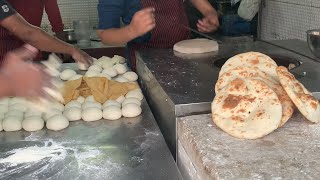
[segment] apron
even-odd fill
[[[15,49],[22,46],[25,43],[17,38],[7,30],[5,28],[1,27],[0,28],[0,66],[2,65],[4,58],[4,57],[6,53]]]
[[[151,32],[151,39],[147,43],[130,45],[130,55],[131,67],[134,71],[136,67],[136,62],[135,51],[140,49],[151,48],[172,48],[174,44],[182,40],[189,39],[190,35],[190,31],[178,25],[180,24],[184,25],[188,27],[189,25],[187,16],[185,12],[184,6],[182,0],[140,0],[143,8],[151,7],[155,7],[155,16],[156,26]]]

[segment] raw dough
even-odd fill
[[[77,99],[78,102],[82,104],[85,102],[85,98],[83,96],[79,96]]]
[[[128,98],[135,98],[140,100],[140,102],[143,98],[144,97],[141,91],[139,89],[137,90],[133,90],[128,92],[125,97]]]
[[[119,76],[114,79],[114,80],[121,83],[129,82],[129,80],[121,76]]]
[[[40,117],[42,117],[42,112],[34,110],[29,110],[27,111],[26,111],[24,116],[25,118],[37,116]]]
[[[202,38],[197,38],[199,39],[194,39],[184,40],[179,42],[174,45],[173,50],[178,52],[188,54],[201,53],[205,53],[209,52],[218,51],[219,47],[218,43],[215,41]]]
[[[0,113],[4,113],[8,112],[8,108],[9,110],[8,105],[0,104]]]
[[[124,117],[128,117],[129,118],[139,116],[141,114],[142,110],[140,106],[134,103],[130,103],[122,107],[122,114]]]
[[[44,120],[40,117],[36,116],[32,116],[27,118],[22,121],[22,127],[25,131],[29,131],[29,132],[33,131],[37,131],[43,129],[44,125]]]
[[[91,107],[95,107],[101,109],[102,105],[101,104],[97,102],[88,101],[82,104],[82,109],[86,109]]]
[[[120,108],[121,108],[121,103],[118,102],[114,100],[108,100],[103,104],[103,108],[107,107],[108,106],[116,106]]]
[[[14,117],[12,116],[17,117],[22,120],[24,115],[24,112],[23,112],[19,110],[12,110],[8,111],[5,115],[5,117]]]
[[[117,63],[122,63],[120,64],[125,63],[126,59],[123,57],[118,55],[114,55],[112,58],[113,61]]]
[[[14,97],[9,100],[9,104],[8,105],[10,106],[16,104],[26,104],[26,100],[22,98],[18,97]]]
[[[101,72],[107,74],[111,77],[113,77],[117,76],[117,71],[111,67],[105,69]]]
[[[67,128],[69,126],[69,122],[67,118],[62,115],[58,114],[59,115],[55,115],[47,120],[46,125],[47,129],[57,131]]]
[[[101,73],[97,76],[100,77],[104,77],[108,79],[109,80],[111,80],[111,76],[110,76],[106,73]]]
[[[72,77],[77,74],[74,70],[68,69],[66,69],[60,73],[60,77],[61,79],[66,81],[70,79]]]
[[[121,64],[117,64],[112,67],[117,71],[118,74],[125,74],[123,73],[127,72],[127,67],[125,65]]]
[[[73,76],[68,80],[72,81],[73,80],[77,80],[83,77],[82,75],[78,74],[77,74]]]
[[[103,115],[102,110],[98,108],[94,107],[89,107],[91,108],[84,109],[82,112],[82,119],[85,121],[96,121],[102,119]]]
[[[133,82],[137,80],[138,79],[138,75],[134,72],[127,72],[125,73],[121,76],[127,79],[131,82]]]
[[[0,100],[0,104],[3,105],[7,105],[8,106],[10,98],[6,97],[5,98],[1,98]]]
[[[63,104],[56,102],[57,103],[52,103],[52,109],[57,109],[61,111],[64,111],[65,108]]]
[[[90,70],[86,72],[85,75],[87,77],[95,77],[99,75],[100,73],[100,71],[92,70]]]
[[[115,100],[119,103],[122,104],[122,103],[125,99],[126,98],[122,95],[120,96]]]
[[[108,107],[104,108],[103,113],[103,118],[109,120],[116,120],[121,118],[122,114],[122,112],[120,108],[116,106],[110,105],[112,106],[106,106]]]
[[[82,115],[81,110],[80,108],[75,107],[71,107],[69,108],[63,112],[63,115],[70,121],[75,121],[80,120]]]
[[[67,109],[71,107],[76,107],[81,108],[82,104],[76,100],[73,100],[71,101],[65,105],[65,109]]]
[[[8,117],[4,119],[3,118],[2,125],[3,129],[6,131],[18,131],[22,129],[22,124],[21,120],[14,116],[9,116],[11,117]]]
[[[19,110],[23,112],[24,112],[28,109],[27,108],[25,104],[16,103],[18,104],[14,104],[10,106],[9,107],[9,111],[12,110]]]
[[[102,67],[98,65],[91,65],[88,69],[88,71],[96,71],[101,72],[102,71]]]
[[[141,106],[141,101],[139,99],[130,97],[131,98],[127,98],[123,101],[122,106],[125,106],[126,104],[133,103],[138,105]]]
[[[87,65],[83,64],[85,63],[77,62],[78,68],[81,70],[87,70],[88,69]]]
[[[62,112],[60,110],[56,109],[50,109],[49,111],[43,114],[43,118],[45,122],[46,121],[52,117],[56,115],[62,115]]]
[[[88,96],[85,100],[85,102],[89,101],[94,102],[96,102],[93,95]]]

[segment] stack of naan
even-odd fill
[[[272,132],[286,123],[291,117],[294,111],[294,104],[306,118],[312,122],[316,123],[320,122],[320,104],[318,100],[314,98],[310,92],[299,82],[295,78],[285,67],[278,67],[276,63],[267,55],[257,52],[249,52],[237,55],[229,59],[223,66],[219,74],[219,78],[215,86],[215,91],[216,95],[212,103],[212,117],[215,124],[224,131],[234,137],[245,139],[256,139],[264,136]]]

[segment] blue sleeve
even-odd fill
[[[102,30],[102,29],[115,28],[120,28],[120,19],[123,13],[124,9],[123,10],[124,0],[99,0],[97,8],[98,8],[99,24],[98,28]]]

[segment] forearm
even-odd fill
[[[101,38],[102,43],[110,45],[121,45],[125,44],[130,41],[136,38],[137,36],[136,37],[132,31],[131,31],[129,26],[124,26],[126,27],[118,28],[112,28],[104,30],[98,30],[99,37]]]
[[[1,71],[0,74],[0,86],[1,84],[0,93],[0,98],[3,97],[7,96],[11,96],[13,94],[11,94],[12,92],[10,86],[10,84],[8,80],[5,75],[1,74]]]
[[[208,1],[209,0],[190,0],[191,3],[205,16],[205,15],[213,12],[217,12],[216,11],[211,5]]]

